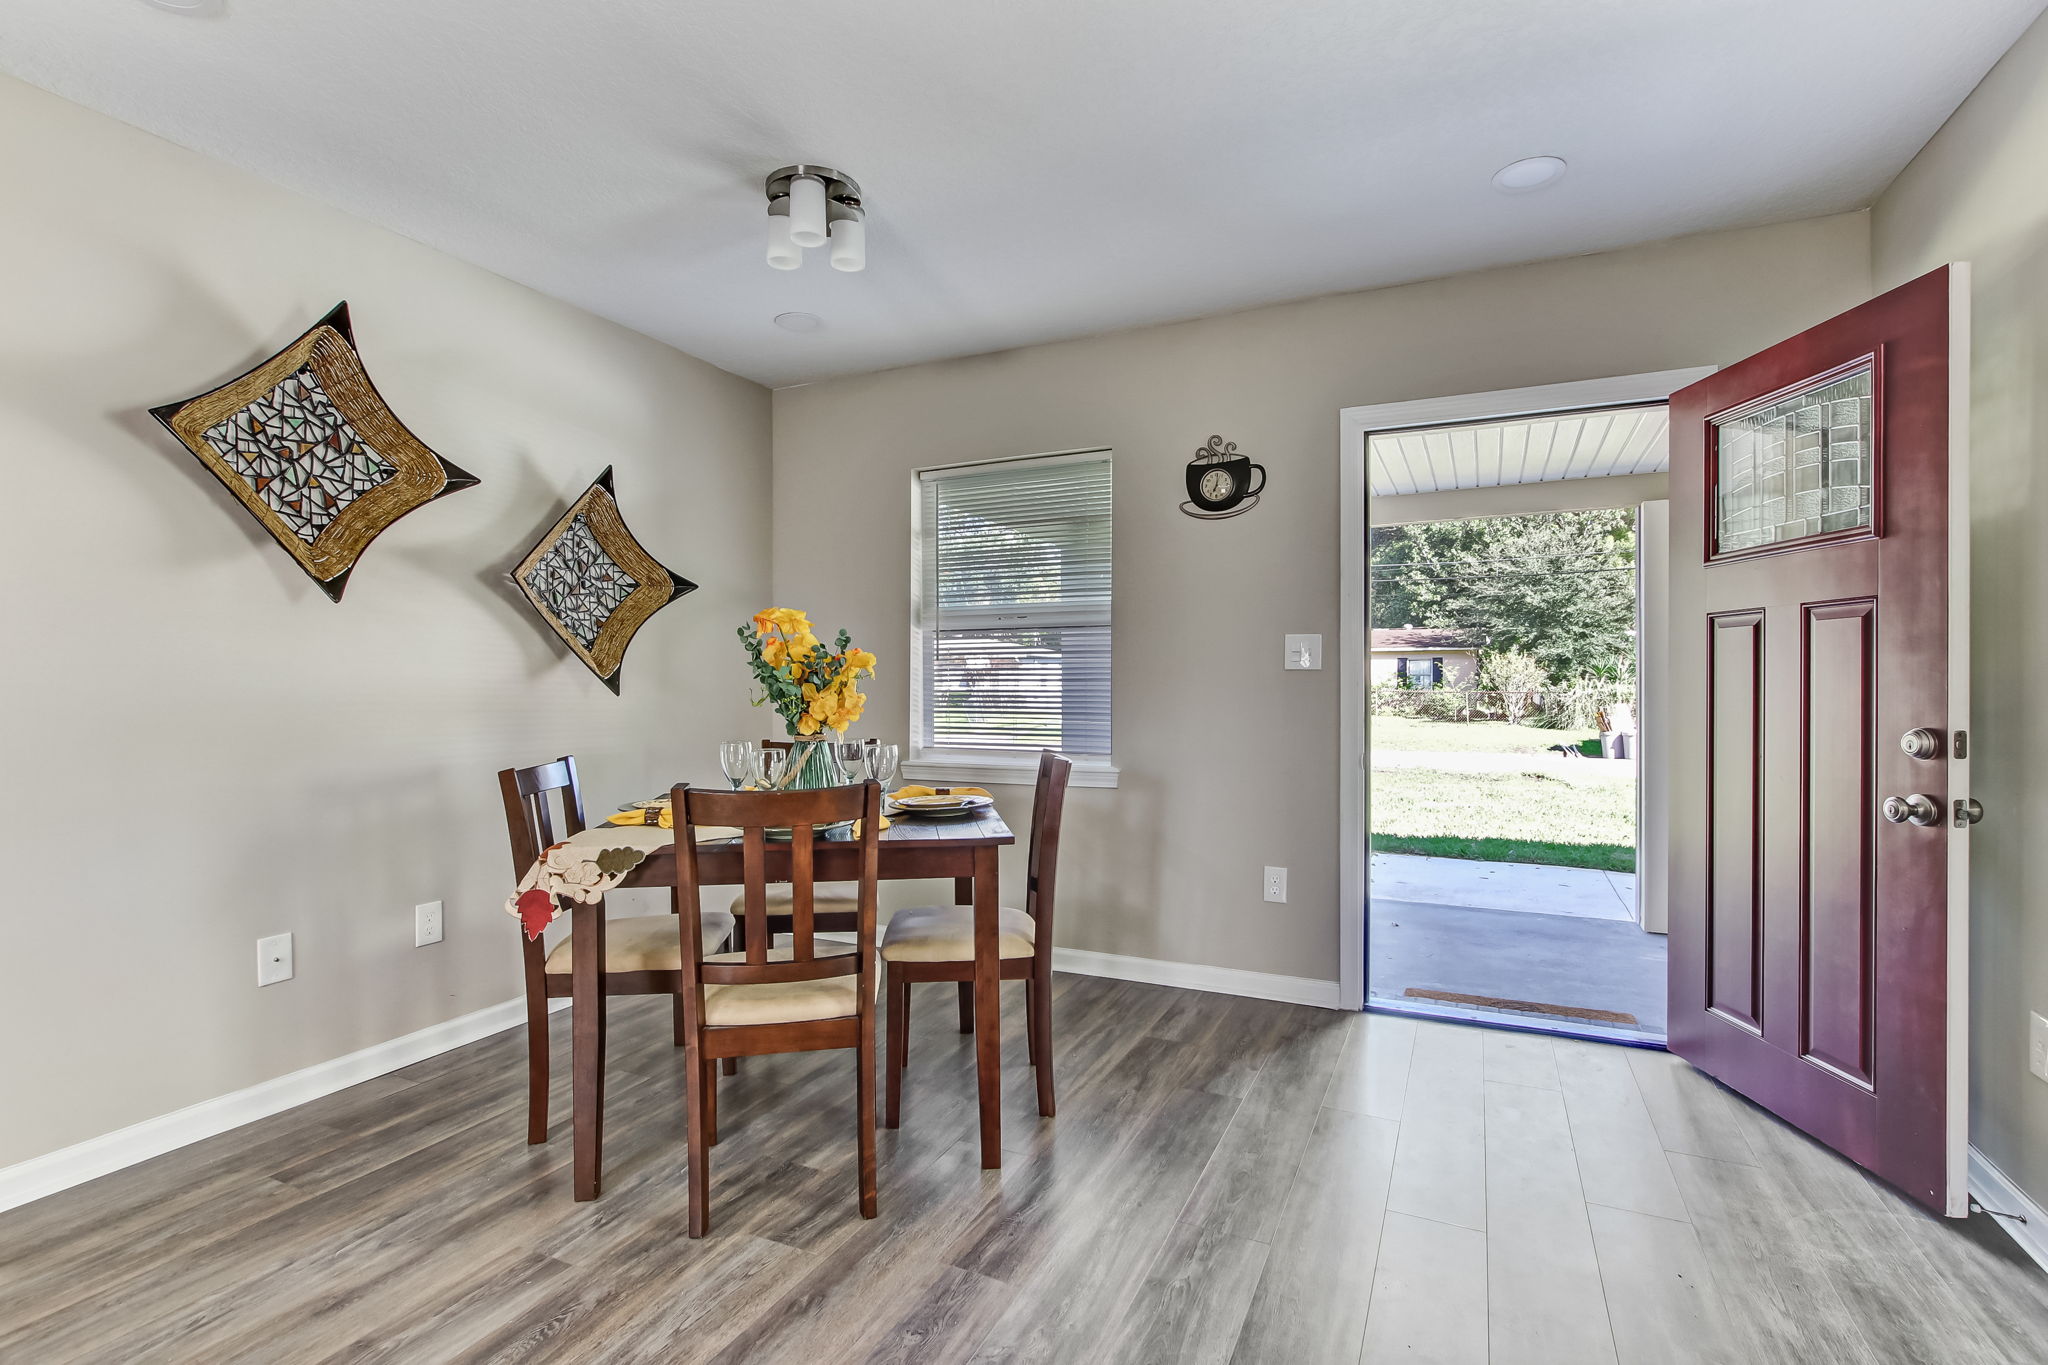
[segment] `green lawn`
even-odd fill
[[[1561,778],[1531,773],[1460,773],[1415,769],[1374,770],[1370,793],[1373,851],[1633,872],[1635,868],[1634,831],[1634,784],[1622,782],[1576,783]]]
[[[1589,730],[1573,731],[1546,729],[1497,721],[1445,722],[1379,714],[1372,718],[1372,745],[1378,749],[1429,752],[1478,752],[1508,754],[1539,754],[1558,744],[1584,745],[1588,740],[1597,740],[1597,732]]]

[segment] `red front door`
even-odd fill
[[[1967,699],[1962,440],[1965,268],[1948,266],[1716,373],[1671,397],[1671,641],[1673,692],[1669,1048],[1938,1211],[1965,1213],[1964,906]]]

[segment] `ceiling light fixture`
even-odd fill
[[[1543,188],[1560,181],[1567,169],[1567,164],[1562,158],[1547,155],[1521,159],[1504,166],[1493,175],[1492,182],[1496,188],[1508,193],[1523,193]]]
[[[179,14],[192,15],[208,14],[218,12],[221,7],[221,0],[144,0],[152,7]]]
[[[865,269],[864,210],[859,186],[849,177],[827,167],[799,164],[779,169],[766,180],[769,222],[767,261],[774,269],[791,270],[801,266],[805,249],[831,244],[829,259],[833,268],[852,273]]]
[[[818,315],[800,311],[779,313],[772,319],[775,325],[785,330],[796,333],[809,333],[817,331],[823,326],[823,321]]]

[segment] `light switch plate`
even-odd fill
[[[443,902],[437,901],[420,904],[415,907],[416,929],[415,946],[426,946],[443,941]]]
[[[1285,638],[1285,668],[1289,670],[1320,670],[1323,666],[1323,637],[1319,634],[1287,634]]]
[[[293,935],[288,933],[260,938],[257,943],[257,982],[260,987],[279,983],[291,979],[294,975]]]
[[[2029,1013],[2029,1070],[2037,1077],[2048,1082],[2048,1019],[2038,1013]]]

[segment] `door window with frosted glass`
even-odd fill
[[[1750,409],[1713,419],[1714,533],[1711,558],[1758,552],[1820,537],[1834,539],[1874,533],[1874,480],[1873,367],[1866,361],[1845,373]]]

